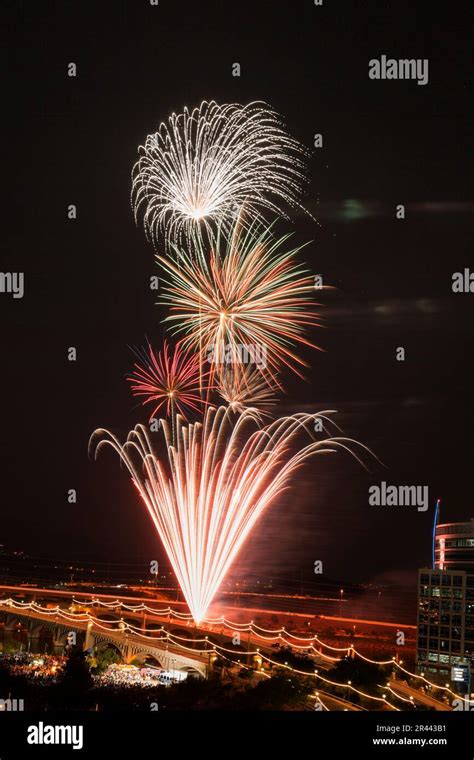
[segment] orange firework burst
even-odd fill
[[[131,384],[132,391],[135,396],[145,396],[143,404],[155,404],[150,420],[165,405],[167,416],[174,415],[175,410],[184,416],[187,410],[200,411],[203,403],[199,394],[200,383],[209,373],[200,373],[200,363],[194,353],[184,351],[178,344],[172,351],[165,340],[162,351],[155,353],[149,343],[146,348],[134,351],[139,361],[134,364],[134,370],[127,378]]]
[[[242,362],[242,351],[259,356],[257,361],[253,362],[264,376],[274,379],[282,364],[301,375],[300,367],[307,365],[293,350],[294,343],[316,347],[304,336],[305,328],[319,324],[314,310],[314,281],[307,269],[295,260],[300,247],[288,251],[282,248],[290,235],[275,240],[270,227],[254,223],[248,229],[238,219],[226,244],[218,234],[208,256],[200,248],[196,257],[176,247],[176,262],[162,256],[156,256],[168,275],[160,303],[170,306],[170,314],[165,321],[171,322],[175,333],[184,334],[183,344],[197,351],[212,364],[237,363]]]

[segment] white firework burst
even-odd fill
[[[243,206],[255,220],[265,209],[285,216],[284,206],[300,206],[298,199],[305,181],[305,157],[307,153],[300,143],[287,134],[280,116],[267,104],[256,101],[245,106],[204,101],[198,108],[178,114],[173,113],[167,122],[163,122],[156,133],[148,135],[144,146],[139,146],[139,158],[132,171],[132,203],[136,221],[141,214],[147,236],[155,244],[159,233],[163,234],[167,246],[184,238],[188,240],[204,228],[210,233],[215,223],[230,227],[231,221]]]

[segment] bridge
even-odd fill
[[[104,630],[105,626],[90,620],[71,619],[66,622],[59,620],[59,615],[29,609],[13,608],[11,602],[0,602],[0,611],[3,615],[5,630],[12,632],[19,629],[26,631],[27,636],[32,639],[39,638],[41,632],[45,629],[52,632],[53,644],[56,648],[63,647],[68,643],[82,644],[83,649],[99,649],[112,645],[119,653],[124,663],[139,663],[152,658],[161,667],[167,670],[179,670],[203,677],[207,676],[209,668],[212,664],[212,653],[185,653],[185,648],[171,642],[156,643],[148,641],[145,636],[128,631],[124,622],[120,621],[124,630]]]
[[[236,659],[258,670],[263,666],[260,654],[255,654],[255,649],[272,657],[274,653],[273,642],[267,644],[262,638],[249,631],[240,631],[229,623],[213,622],[203,622],[197,626],[189,619],[181,619],[168,613],[170,599],[120,593],[120,597],[112,596],[110,592],[70,590],[31,586],[27,584],[15,585],[0,584],[0,600],[11,598],[26,604],[34,602],[53,609],[59,606],[63,612],[74,609],[83,613],[89,609],[100,624],[91,627],[85,648],[106,646],[108,642],[118,650],[124,662],[140,661],[150,657],[166,669],[181,669],[207,676],[219,662]],[[146,636],[124,631],[104,631],[101,622],[105,625],[120,624],[134,626],[150,636],[152,631],[156,634],[157,628],[170,636],[172,641],[154,644]],[[65,644],[68,632],[74,629],[73,623],[56,620],[54,628],[50,614],[42,617],[53,632],[53,640],[58,647]],[[206,638],[209,649],[214,645],[218,651],[218,655],[211,650],[205,653],[189,652],[185,648],[193,649],[193,640]],[[328,663],[316,651],[314,657],[320,668],[328,668]],[[148,610],[125,610],[120,607],[121,603],[131,606],[146,605]],[[35,611],[24,610],[23,618],[33,616],[40,620],[40,615]],[[0,603],[0,611],[15,616],[19,610],[6,609]],[[85,637],[85,624],[75,626],[80,636]],[[31,628],[37,637],[42,626]],[[107,607],[101,607],[99,603],[105,603]],[[174,608],[180,603],[172,602]]]

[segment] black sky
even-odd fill
[[[295,214],[291,223],[297,241],[314,240],[304,251],[309,266],[339,290],[322,296],[325,327],[312,337],[326,350],[306,355],[311,362],[307,384],[288,378],[284,409],[338,408],[345,431],[372,447],[388,468],[369,475],[347,460],[311,464],[291,495],[268,513],[240,559],[240,566],[264,573],[285,569],[308,571],[315,559],[324,559],[330,576],[366,579],[417,567],[429,561],[431,513],[376,511],[367,505],[367,486],[383,478],[396,484],[429,484],[432,499],[442,497],[444,519],[473,517],[472,488],[473,294],[453,295],[451,273],[474,266],[469,121],[472,99],[468,14],[461,3],[385,2],[289,2],[158,2],[82,2],[8,3],[4,18],[9,34],[4,120],[3,206],[2,271],[25,271],[25,297],[16,301],[1,293],[3,408],[2,497],[0,543],[46,557],[150,560],[157,555],[156,539],[125,475],[111,456],[94,465],[87,458],[87,441],[94,427],[108,427],[122,436],[145,415],[134,407],[124,380],[131,361],[128,345],[142,344],[145,334],[159,345],[163,332],[148,280],[155,271],[153,252],[130,209],[130,174],[138,145],[172,112],[211,98],[223,103],[265,100],[282,113],[292,134],[310,147],[315,133],[323,133],[324,149],[314,151],[307,204],[321,224]],[[368,60],[383,54],[396,58],[429,58],[429,83],[368,80]],[[395,205],[406,203],[407,219],[395,220]],[[66,361],[67,346],[78,347],[77,364]],[[66,220],[67,204],[77,204],[78,220]],[[395,362],[396,346],[406,347],[406,363]],[[78,505],[67,504],[68,488],[78,489]],[[66,77],[69,61],[77,63],[78,77]],[[232,77],[233,62],[242,64],[241,78]]]

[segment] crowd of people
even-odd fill
[[[95,681],[97,685],[110,686],[118,686],[133,687],[137,686],[148,687],[155,687],[169,682],[163,671],[159,669],[146,667],[139,668],[135,666],[113,664],[109,666],[105,672],[95,677]]]
[[[56,655],[39,654],[18,651],[11,653],[0,653],[0,667],[8,668],[12,676],[25,676],[37,683],[57,683],[64,669],[68,657]],[[161,685],[169,685],[176,680],[183,678],[173,677],[174,672],[152,667],[139,667],[132,665],[110,664],[105,671],[92,677],[96,686],[134,687],[138,686],[151,688]]]
[[[0,653],[0,665],[7,667],[12,675],[20,675],[43,682],[56,682],[63,670],[66,658],[61,656],[43,654],[42,655],[24,652],[16,652],[12,653]]]

